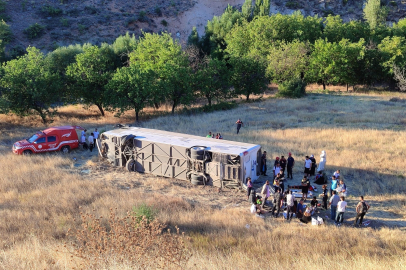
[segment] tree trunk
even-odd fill
[[[207,97],[209,107],[210,106],[211,108],[212,104],[212,99],[209,97]]]
[[[47,124],[46,113],[45,115],[41,109],[35,109],[39,114],[43,123],[43,124]]]
[[[249,101],[249,98],[250,94],[247,94],[246,97],[246,101]]]
[[[139,120],[139,110],[135,109],[136,121],[137,123]]]
[[[322,82],[323,86],[323,90],[326,90],[326,85],[324,81]]]
[[[175,109],[177,105],[177,104],[175,101],[172,106],[172,115],[174,115]]]
[[[346,87],[347,93],[349,90],[349,84],[347,82]]]
[[[156,101],[154,104],[155,109],[158,109],[160,106]]]
[[[105,116],[105,113],[101,104],[95,104],[98,108],[100,112],[103,117]]]

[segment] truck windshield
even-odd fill
[[[26,140],[31,143],[32,143],[39,137],[38,134],[35,134],[28,139]]]

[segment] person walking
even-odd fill
[[[265,205],[267,200],[270,196],[270,192],[269,181],[267,180],[263,186],[261,191],[262,201],[262,209],[263,209]]]
[[[329,201],[330,211],[332,221],[333,220],[335,220],[336,216],[337,209],[337,205],[340,200],[340,197],[338,196],[336,191],[334,190],[332,193],[332,195]]]
[[[239,134],[240,129],[243,125],[243,123],[240,118],[236,121],[237,127],[237,134]]]
[[[267,152],[265,151],[264,151],[261,157],[261,175],[267,176],[266,171],[267,173],[266,156]]]
[[[289,156],[287,160],[287,178],[289,178],[289,176],[292,180],[293,178],[292,170],[293,168],[295,163],[294,158],[293,158],[291,153],[289,151]]]
[[[94,145],[94,133],[90,133],[92,134],[88,137],[89,147],[90,152],[92,152]]]
[[[310,172],[312,164],[312,162],[309,158],[309,156],[307,156],[305,157],[304,172],[305,176],[309,177],[310,176]]]
[[[275,217],[276,219],[279,215],[282,204],[283,196],[280,189],[278,187],[275,191],[274,198],[274,205],[271,211],[271,215]],[[275,213],[276,210],[276,215]]]
[[[366,214],[370,207],[370,205],[365,202],[363,196],[360,196],[360,202],[357,204],[356,209],[356,218],[354,222],[354,226],[356,226],[359,219],[359,226],[361,226],[362,225],[365,214]]]
[[[344,214],[347,206],[347,202],[345,201],[345,197],[341,195],[340,200],[337,205],[337,209],[336,218],[335,220],[337,225],[340,226],[343,222],[344,218]]]
[[[294,201],[295,199],[293,195],[291,189],[286,197],[287,213],[287,220],[290,221],[292,219],[294,211]]]

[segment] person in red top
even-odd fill
[[[240,129],[243,125],[243,123],[240,118],[236,121],[237,127],[237,134],[239,134],[239,131]]]

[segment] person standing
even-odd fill
[[[327,210],[328,193],[327,189],[327,185],[324,184],[322,187],[323,191],[322,195],[323,194],[322,198],[323,200],[323,209],[326,210]]]
[[[239,131],[240,129],[243,125],[243,123],[240,118],[236,121],[237,127],[237,134],[239,134]]]
[[[248,200],[250,195],[251,193],[252,188],[253,190],[253,185],[250,177],[248,177],[247,180],[247,194]]]
[[[296,213],[296,217],[300,219],[303,217],[304,209],[303,203],[303,199],[300,199],[300,200],[297,206]]]
[[[337,187],[337,181],[336,176],[332,176],[332,181],[330,190],[330,194],[332,197],[333,192]]]
[[[265,151],[264,151],[261,157],[261,175],[267,176],[266,171],[267,173],[266,156],[267,152]]]
[[[337,225],[341,225],[344,219],[344,214],[346,209],[347,203],[344,196],[342,196],[341,195],[340,200],[337,205],[337,211],[336,218],[335,220]]]
[[[84,150],[87,150],[88,148],[88,146],[86,142],[86,137],[85,132],[84,134],[82,130],[81,141],[82,145]]]
[[[291,189],[286,197],[287,213],[287,219],[288,221],[292,219],[294,211],[294,199],[295,199],[293,195]]]
[[[276,219],[279,215],[283,199],[283,194],[282,196],[281,191],[278,187],[275,191],[274,198],[274,205],[271,211],[271,215],[275,217]],[[276,215],[275,213],[276,210]]]
[[[267,200],[270,196],[270,192],[269,181],[267,180],[265,184],[264,183],[263,187],[261,191],[262,201],[262,209],[263,209],[265,205]]]
[[[92,134],[88,137],[89,147],[90,152],[92,152],[94,145],[94,133],[90,133]]]
[[[319,171],[323,172],[325,168],[326,160],[326,152],[323,150],[320,156],[320,161],[319,165],[317,169],[318,173]]]
[[[210,130],[208,135],[206,135],[206,138],[213,138],[213,135],[211,131]]]
[[[307,197],[310,184],[309,179],[308,181],[307,176],[304,176],[304,177],[301,182],[302,188],[302,200],[303,198],[305,202],[307,198]]]
[[[293,158],[291,153],[289,153],[289,156],[287,160],[287,178],[289,178],[289,175],[292,180],[293,178],[292,170],[293,168],[295,163],[294,158]]]
[[[278,162],[274,167],[273,170],[273,174],[274,180],[279,173],[280,175],[281,169],[281,168]]]
[[[306,156],[305,159],[304,172],[305,176],[309,177],[311,169],[312,163],[312,162],[309,158],[309,156]]]
[[[312,163],[311,166],[310,172],[310,176],[315,176],[316,164],[317,166],[316,161],[314,157],[314,155],[311,155],[309,159],[310,159]]]
[[[93,131],[94,137],[94,146],[96,146],[96,141],[99,137],[99,133],[97,128],[96,127],[94,133]]]
[[[359,219],[359,226],[361,226],[362,225],[365,214],[366,214],[370,207],[370,205],[365,202],[363,196],[360,196],[360,202],[357,204],[356,209],[356,218],[354,222],[354,226],[356,226]]]
[[[339,182],[339,184],[336,190],[337,190],[337,192],[339,196],[343,196],[346,197],[347,195],[347,188],[343,180],[341,179]]]
[[[332,193],[332,195],[329,201],[329,204],[331,212],[331,219],[335,221],[337,209],[337,205],[340,200],[340,197],[337,195],[335,189]]]
[[[280,162],[281,171],[281,175],[284,176],[286,166],[287,162],[286,158],[283,156],[282,155],[280,160],[279,164]]]

